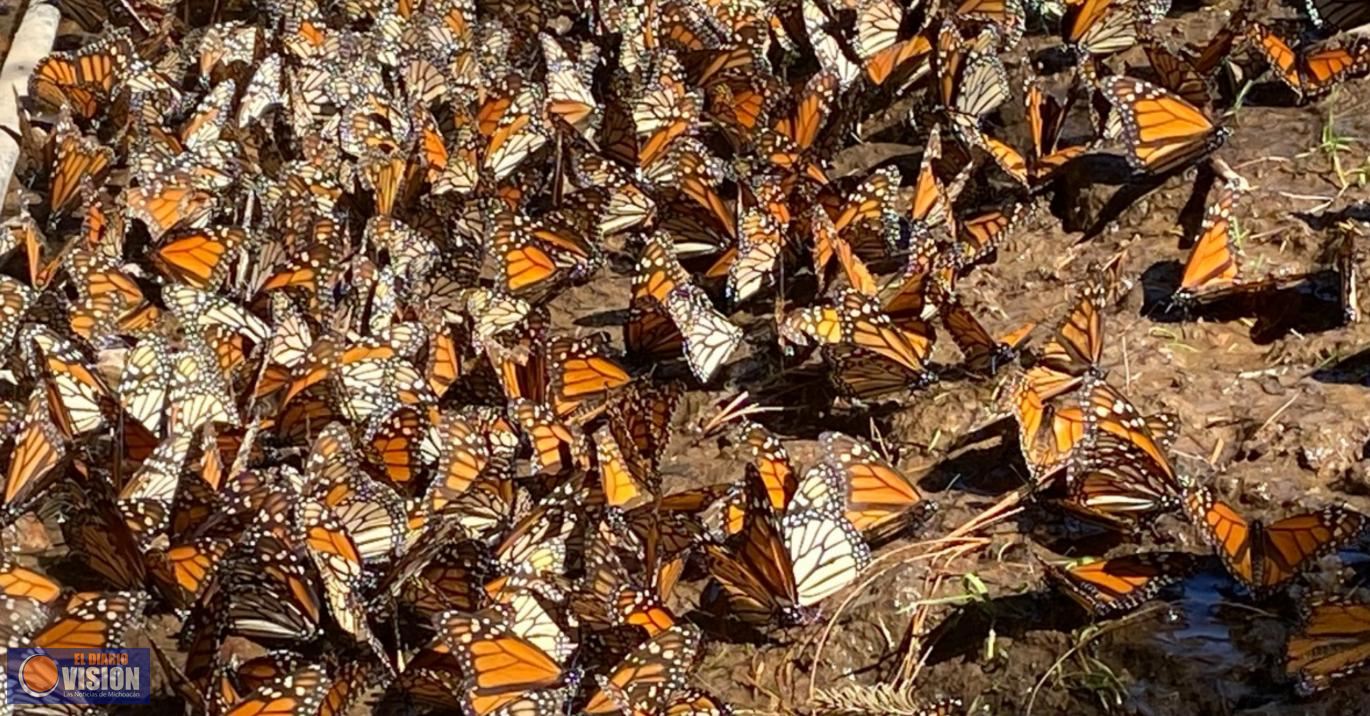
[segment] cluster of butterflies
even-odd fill
[[[1275,596],[1329,552],[1363,543],[1370,534],[1370,517],[1340,504],[1270,522],[1252,519],[1176,469],[1168,454],[1176,438],[1177,416],[1166,412],[1143,415],[1121,391],[1109,383],[1099,362],[1105,348],[1103,315],[1119,292],[1115,274],[1103,269],[1077,292],[1076,301],[1030,367],[1013,379],[1003,397],[1008,411],[1017,421],[1020,450],[1031,475],[1031,490],[1081,523],[1128,537],[1153,526],[1160,516],[1173,512],[1193,526],[1202,542],[1212,548],[1238,585],[1258,600]],[[1134,609],[1199,570],[1202,555],[1181,551],[1146,551],[1107,558],[1043,563],[1048,581],[1095,616],[1112,616]],[[1327,686],[1334,678],[1354,674],[1370,663],[1370,622],[1356,620],[1370,614],[1367,605],[1341,599],[1306,599],[1303,608],[1303,627],[1290,639],[1287,669],[1301,691],[1311,692]],[[1186,275],[1205,254],[1203,243],[1197,244]],[[1220,186],[1222,201],[1231,193]],[[1214,229],[1206,223],[1205,236]]]
[[[1027,76],[1022,96],[1033,144],[1023,153],[1002,139],[1001,110],[1014,95],[1006,66],[1030,19],[1016,0],[803,2],[361,0],[202,4],[133,0],[110,12],[134,25],[46,58],[33,70],[22,128],[24,211],[0,230],[2,524],[33,515],[57,523],[81,575],[66,584],[6,556],[0,566],[1,641],[51,647],[124,645],[151,613],[180,619],[179,658],[158,652],[178,694],[202,713],[343,713],[363,694],[381,707],[527,716],[552,713],[721,714],[729,707],[690,678],[704,635],[683,617],[680,579],[707,579],[700,607],[757,628],[815,622],[822,601],[858,579],[876,545],[920,526],[931,506],[872,444],[835,432],[820,436],[821,460],[800,472],[777,437],[746,419],[725,426],[746,465],[741,480],[667,493],[660,474],[687,389],[745,378],[745,362],[820,363],[838,394],[856,403],[900,398],[933,380],[934,322],[954,339],[964,374],[983,377],[1013,363],[1033,325],[995,337],[957,296],[957,280],[997,252],[1070,164],[1117,143],[1138,173],[1161,174],[1201,161],[1228,133],[1211,115],[1213,80],[1247,46],[1302,98],[1370,70],[1370,45],[1349,39],[1313,40],[1366,20],[1355,2],[1309,0],[1316,32],[1304,43],[1239,14],[1208,46],[1170,51],[1154,34],[1166,1],[1070,0],[1060,31],[1076,70],[1065,98],[1052,94],[1048,77]],[[1226,508],[1185,489],[1165,458],[1171,422],[1137,417],[1098,373],[1100,295],[1089,291],[1013,394],[1028,461],[1043,478],[1065,465],[1069,508],[1110,524],[1134,524],[1183,502],[1206,520]],[[905,95],[920,98],[909,116],[927,138],[912,182],[893,164],[838,177],[831,162],[870,110]],[[1206,528],[1256,586],[1280,585],[1302,562],[1283,563],[1282,522],[1265,528],[1232,515]],[[593,291],[619,270],[632,274],[619,335],[565,328],[570,291]],[[1327,512],[1309,556],[1359,531],[1350,514]],[[1112,72],[1117,54],[1145,45],[1155,83]],[[232,637],[261,645],[262,655],[244,660],[225,646]],[[112,20],[75,1],[67,8],[91,28]],[[745,322],[751,308],[769,298],[775,321]],[[1191,280],[1200,293],[1236,269]]]

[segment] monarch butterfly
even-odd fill
[[[1239,258],[1232,226],[1234,221],[1233,211],[1241,195],[1240,188],[1228,182],[1219,183],[1217,199],[1207,206],[1199,237],[1192,249],[1173,299],[1179,306],[1190,306],[1222,301],[1239,295],[1256,293],[1298,283],[1307,277],[1303,274],[1274,274],[1254,280],[1241,278]]]
[[[172,504],[178,488],[182,469],[190,451],[191,433],[169,434],[144,462],[119,492],[116,507],[135,539],[140,550],[146,552],[154,540],[165,533],[171,521]]]
[[[289,516],[290,507],[283,493],[272,493],[261,504],[262,510],[240,539],[238,547],[229,556],[228,570],[222,575],[225,605],[222,613],[226,629],[243,636],[273,640],[297,640],[310,638],[318,632],[321,616],[321,603],[316,585],[305,565],[309,558],[300,553],[298,542],[290,535],[296,530]]]
[[[169,231],[180,226],[198,226],[209,217],[214,207],[215,199],[214,195],[195,186],[191,175],[181,170],[173,170],[126,190],[121,196],[131,217],[143,221],[154,241]]]
[[[1161,174],[1190,164],[1220,147],[1230,133],[1230,128],[1215,125],[1204,113],[1175,94],[1144,81],[1128,77],[1115,76],[1101,79],[1101,89],[1120,115],[1128,160],[1134,170],[1155,174]]]
[[[70,437],[78,437],[98,429],[106,423],[113,401],[111,392],[100,375],[87,366],[87,361],[76,344],[61,337],[45,328],[34,327],[24,333],[39,350],[40,370],[48,389],[48,398],[52,405],[50,413],[56,420],[58,426]]]
[[[658,562],[664,563],[670,555],[680,554],[707,538],[722,538],[741,531],[743,511],[740,498],[741,492],[736,483],[721,483],[656,497],[653,501],[625,513],[624,518],[636,541],[642,544],[642,551],[646,552],[649,545],[654,545]]]
[[[1034,366],[1016,377],[999,398],[1019,424],[1019,447],[1032,475],[1039,480],[1054,473],[1055,469],[1064,465],[1064,459],[1083,437],[1085,426],[1085,409],[1077,402],[1062,402],[1055,399],[1075,389],[1081,383],[1079,378],[1054,371],[1042,366]]]
[[[1370,9],[1354,0],[1304,0],[1304,6],[1313,24],[1321,28],[1327,26],[1340,30],[1351,30],[1360,26],[1370,23]]]
[[[1158,466],[1171,471],[1166,451],[1175,438],[1176,419],[1171,413],[1159,413],[1144,418],[1130,402],[1108,383],[1096,376],[1087,376],[1080,392],[1082,413],[1087,427],[1100,429],[1132,444],[1142,451]]]
[[[821,289],[830,282],[831,265],[835,262],[851,287],[867,295],[875,295],[877,291],[873,277],[863,262],[857,257],[850,243],[840,236],[831,218],[822,206],[814,205],[809,213],[808,219],[810,228],[813,234],[813,244],[812,251],[815,274]]]
[[[40,388],[36,388],[26,407],[21,428],[15,438],[8,462],[3,503],[8,513],[17,515],[22,505],[46,487],[47,479],[66,457],[69,450],[67,437],[54,421],[48,401]]]
[[[825,507],[824,502],[812,503],[814,491],[830,493],[835,507],[843,512],[847,520],[859,531],[884,535],[891,529],[901,531],[922,521],[930,511],[931,505],[904,475],[880,456],[871,445],[860,439],[839,432],[825,432],[818,436],[823,465],[829,468],[835,480],[828,479],[822,471],[806,473],[796,494],[805,497],[802,502],[796,497],[796,505]],[[824,485],[810,484],[812,478],[828,483]]]
[[[678,260],[671,237],[658,231],[649,237],[637,262],[632,281],[632,297],[624,333],[624,342],[630,354],[637,356],[654,357],[663,359],[678,354],[683,338],[665,309],[665,298],[676,286],[690,283],[690,277]]]
[[[259,121],[272,109],[283,105],[286,99],[283,90],[283,59],[281,55],[273,52],[258,64],[244,90],[235,118],[235,125],[240,128],[245,128]]]
[[[838,76],[833,71],[823,70],[810,77],[805,83],[789,115],[781,117],[770,131],[762,132],[758,140],[760,151],[771,164],[795,176],[804,176],[820,185],[828,184],[828,177],[818,156],[817,143],[828,121],[841,86]]]
[[[850,60],[834,33],[829,31],[831,22],[827,13],[821,5],[814,0],[804,0],[801,6],[801,14],[805,31],[809,45],[813,48],[821,73],[829,74],[835,79],[837,92],[843,91],[852,85],[861,75],[861,66]]]
[[[832,216],[832,227],[836,234],[845,238],[857,254],[875,258],[882,258],[892,252],[896,246],[899,230],[898,190],[901,179],[897,167],[889,166],[878,169],[869,176],[854,190],[842,198],[840,206]]]
[[[152,433],[159,434],[162,423],[173,372],[172,349],[168,341],[160,335],[151,334],[140,339],[137,345],[128,352],[121,373],[118,390],[120,402],[124,410]]]
[[[389,417],[383,420],[372,421],[361,438],[369,460],[381,467],[393,483],[404,484],[413,480],[425,461],[420,446],[420,441],[427,431],[427,420],[418,410],[405,406],[384,409],[389,412]]]
[[[737,247],[727,270],[726,297],[734,304],[744,301],[754,295],[770,281],[784,245],[781,226],[771,215],[757,206],[745,211],[741,220]]]
[[[1031,182],[1029,160],[1013,146],[992,136],[981,130],[965,126],[957,129],[968,144],[978,147],[987,152],[1004,173],[1022,185],[1029,186]]]
[[[468,493],[481,494],[483,481],[488,478],[504,478],[502,473],[518,444],[516,436],[503,420],[483,420],[478,416],[468,416],[455,413],[442,413],[429,434],[429,440],[435,444],[436,459],[435,472],[421,502],[425,510],[432,515],[441,515],[471,507],[461,501]]]
[[[586,560],[586,570],[573,605],[580,604],[576,611],[584,623],[592,625],[598,630],[627,627],[639,641],[652,638],[674,626],[677,619],[665,605],[659,592],[637,585],[629,575],[604,534],[600,540],[591,543]]]
[[[149,599],[145,593],[132,591],[103,592],[84,592],[73,595],[58,616],[32,638],[31,647],[45,649],[80,649],[123,648],[131,631],[141,620]]]
[[[709,213],[713,221],[731,237],[737,236],[735,212],[722,198],[719,192],[728,170],[721,160],[695,138],[686,136],[673,143],[669,151],[645,169],[646,178],[657,186],[674,188],[676,192],[690,199]]]
[[[523,435],[531,445],[534,474],[557,475],[575,466],[588,464],[588,458],[580,454],[582,447],[577,437],[566,424],[560,421],[550,407],[522,398],[515,398],[510,401],[509,409],[512,419],[517,422]]]
[[[857,7],[855,49],[857,55],[863,62],[867,76],[875,85],[882,85],[893,75],[904,70],[905,66],[932,54],[932,45],[923,31],[929,19],[929,12],[916,5],[907,11],[892,0],[863,0]],[[929,70],[925,62],[910,73],[907,82],[914,82]]]
[[[332,288],[335,280],[340,277],[334,249],[326,242],[314,244],[292,256],[282,265],[273,267],[261,283],[260,290],[267,291],[289,288],[302,289],[310,295],[312,302],[316,302]],[[314,233],[326,236],[332,229],[332,222],[320,222],[313,227]]]
[[[599,121],[601,112],[597,102],[591,90],[594,78],[593,74],[600,61],[598,49],[591,43],[581,43],[577,60],[572,62],[560,44],[554,39],[545,34],[540,34],[539,38],[547,73],[547,107],[549,112],[558,117],[573,129],[589,140]]]
[[[387,152],[379,149],[371,149],[359,160],[357,174],[360,185],[371,192],[376,214],[387,216],[393,215],[397,208],[408,206],[416,196],[421,177],[417,163],[412,160],[407,151],[398,149]]]
[[[1215,497],[1209,489],[1199,486],[1190,491],[1184,498],[1185,513],[1206,542],[1217,550],[1226,568],[1244,586],[1259,596],[1268,595],[1296,576],[1320,557],[1349,543],[1362,535],[1367,525],[1367,517],[1344,506],[1332,505],[1315,512],[1296,515],[1267,524],[1261,521],[1248,521],[1231,506]]]
[[[225,713],[230,716],[248,716],[275,711],[282,713],[298,714],[319,712],[332,682],[323,666],[315,664],[303,664],[286,673],[273,675],[254,690],[233,703]]]
[[[0,559],[0,607],[7,615],[7,619],[0,622],[0,644],[8,648],[17,648],[23,646],[35,632],[47,623],[62,591],[62,586],[40,572],[21,566],[9,555],[2,555]]]
[[[1107,290],[1100,282],[1090,281],[1080,288],[1071,311],[1057,326],[1052,337],[1043,348],[1038,364],[1048,370],[1078,378],[1090,373],[1097,374],[1104,344],[1103,315]]]
[[[923,358],[927,356],[931,345],[931,337],[899,330],[876,301],[853,289],[840,290],[834,301],[817,306],[799,309],[784,317],[779,328],[783,341],[804,346],[812,339],[822,345],[842,345],[860,348],[892,361],[911,372],[922,372]]]
[[[172,431],[194,431],[209,423],[240,424],[240,417],[228,383],[230,378],[221,371],[214,349],[204,338],[191,336],[187,339],[186,345],[174,358],[171,384],[168,391],[168,423]]]
[[[607,424],[595,431],[593,438],[596,450],[596,467],[607,504],[613,507],[622,507],[637,500],[656,487],[655,482],[656,476],[648,471],[640,461],[626,459],[623,452]]]
[[[639,142],[638,161],[640,166],[647,167],[660,157],[677,138],[692,132],[700,114],[702,99],[687,83],[683,68],[672,52],[660,52],[655,57],[656,66],[641,96],[634,102],[632,116]]]
[[[917,335],[926,335],[930,340],[934,332],[928,321],[935,316],[935,303],[942,302],[952,294],[955,277],[955,268],[951,260],[941,258],[942,254],[928,265],[921,259],[912,259],[903,277],[887,284],[881,308],[911,340],[918,341]]]
[[[610,354],[606,333],[595,333],[578,339],[560,338],[554,341],[549,350],[549,387],[553,400],[553,406],[559,416],[568,416],[584,403],[604,398],[611,392],[628,384],[631,379],[627,372]]]
[[[371,629],[367,611],[360,595],[360,588],[365,581],[363,559],[355,543],[329,507],[310,497],[305,497],[296,508],[296,516],[303,546],[320,578],[325,600],[335,623],[357,642],[365,644],[378,656],[385,667],[393,669],[385,655],[384,648]]]
[[[1112,529],[1124,531],[1157,515],[1177,507],[1184,487],[1167,460],[1157,460],[1137,443],[1101,427],[1087,409],[1085,433],[1067,463],[1067,483],[1069,496],[1064,506],[1086,521],[1096,522]],[[1149,438],[1149,434],[1139,429],[1140,436]]]
[[[603,205],[599,228],[604,237],[649,223],[655,215],[656,201],[622,168],[601,156],[590,152],[582,152],[573,161],[574,171],[582,185],[603,188],[609,194]]]
[[[1032,210],[1032,205],[1022,201],[1006,209],[995,209],[960,222],[957,227],[957,238],[954,254],[955,265],[958,270],[971,266],[984,259],[1000,247],[1029,214]]]
[[[436,402],[425,379],[409,358],[413,351],[404,349],[402,331],[397,331],[390,336],[381,335],[341,352],[332,376],[339,393],[335,396],[340,400],[339,412],[364,425],[381,425],[394,412],[405,406],[413,410]],[[420,334],[413,331],[412,335],[416,342]],[[376,436],[372,430],[368,439]]]
[[[1329,686],[1333,681],[1361,671],[1370,661],[1370,604],[1346,598],[1320,599],[1301,606],[1298,628],[1290,634],[1286,647],[1285,670],[1286,675],[1296,678],[1296,687],[1301,695],[1310,695]]]
[[[602,259],[596,244],[598,240],[598,216],[591,210],[572,205],[528,220],[517,214],[501,214],[497,221],[493,246],[502,268],[501,281],[509,291],[518,294],[554,281],[580,282],[591,276],[600,266]]]
[[[1032,77],[1027,82],[1025,97],[1027,118],[1032,139],[1033,151],[1028,163],[1028,174],[1032,183],[1039,184],[1049,181],[1069,162],[1089,150],[1089,144],[1076,144],[1062,146],[1061,135],[1065,127],[1068,114],[1073,103],[1073,97],[1063,105],[1053,96],[1046,92],[1038,78]]]
[[[1261,51],[1271,68],[1275,70],[1280,80],[1302,98],[1316,97],[1328,92],[1341,82],[1351,77],[1370,73],[1370,42],[1361,41],[1348,46],[1317,49],[1294,48],[1272,29],[1260,23],[1252,23],[1249,32],[1253,42]]]
[[[398,555],[405,542],[405,525],[407,520],[401,499],[391,488],[370,478],[362,469],[351,437],[343,425],[335,422],[325,425],[313,442],[305,464],[304,491],[331,511],[348,539],[352,541],[361,561],[370,564],[388,561]],[[410,435],[409,439],[417,443],[419,435]]]
[[[67,495],[77,506],[71,519],[62,524],[63,535],[73,554],[77,555],[86,567],[120,589],[142,588],[146,579],[146,563],[137,540],[141,535],[129,527],[111,485],[96,483],[68,491]],[[152,525],[159,529],[169,521],[156,513],[154,507]]]
[[[759,479],[751,478],[748,485],[749,499],[740,545],[734,553],[715,545],[706,545],[711,570],[726,596],[729,613],[747,623],[764,624],[777,617],[785,623],[805,623],[813,618],[813,606],[852,582],[869,563],[871,551],[853,525],[839,512],[831,508],[800,509],[778,516],[761,503],[765,489]]]
[[[963,137],[974,136],[983,117],[997,109],[1011,95],[1006,71],[995,50],[999,36],[993,25],[988,26],[969,42],[963,39],[954,23],[945,23],[938,34],[937,59],[940,98],[942,105],[950,114],[954,126]]]
[[[784,444],[772,433],[760,424],[745,418],[733,430],[732,440],[740,446],[745,446],[749,459],[749,468],[755,472],[765,489],[768,503],[773,511],[780,514],[788,508],[798,486],[796,472]]]
[[[214,227],[207,229],[198,229],[174,232],[156,252],[154,259],[166,275],[178,281],[199,289],[215,288],[223,283],[242,249],[248,248],[249,241],[246,231],[237,227]]]
[[[403,558],[387,575],[379,591],[397,593],[401,602],[410,606],[418,613],[430,618],[448,609],[471,611],[483,605],[486,595],[481,586],[491,576],[483,548],[470,541],[451,542],[434,540],[436,554],[425,557],[423,553],[426,548],[422,542],[416,541]],[[435,530],[426,533],[421,539],[428,539],[430,535],[438,535],[440,531]]]
[[[695,377],[702,383],[708,383],[741,343],[743,336],[742,329],[732,323],[715,309],[712,302],[703,290],[692,284],[683,284],[671,290],[666,296],[665,305],[668,314],[683,336],[685,357]]]
[[[1144,43],[1144,48],[1159,85],[1178,96],[1191,105],[1198,108],[1209,108],[1213,102],[1208,79],[1190,60],[1180,55],[1156,40],[1149,40]]]
[[[233,537],[211,535],[213,534],[170,545],[164,551],[153,551],[148,553],[149,571],[156,580],[169,600],[179,608],[187,608],[196,603],[211,585],[225,556],[233,545]]]
[[[851,346],[824,346],[824,357],[831,367],[829,379],[839,394],[855,401],[872,401],[897,393],[905,393],[925,387],[937,381],[937,374],[930,370],[911,370],[899,363],[862,348]]]
[[[954,217],[951,209],[971,171],[969,164],[959,168],[950,185],[944,185],[943,177],[938,175],[939,168],[946,163],[940,125],[934,125],[929,132],[925,144],[911,204],[910,218],[928,230],[950,224]]]
[[[384,696],[378,703],[380,708],[451,708],[452,704],[460,700],[464,693],[461,667],[456,658],[449,650],[428,648],[418,651],[412,659],[408,661],[398,679],[389,685]]]
[[[1062,19],[1062,38],[1072,50],[1081,55],[1108,55],[1123,51],[1136,44],[1138,19],[1135,7],[1138,3],[1130,3],[1123,0],[1067,0],[1065,13]]]
[[[632,386],[620,397],[609,404],[606,411],[607,421],[619,444],[632,459],[644,465],[652,472],[657,470],[663,453],[669,444],[672,434],[671,422],[683,396],[684,388],[681,383],[673,381],[661,384],[639,383]]]
[[[1023,0],[962,0],[955,12],[956,17],[975,21],[992,23],[1003,37],[1004,47],[1009,48],[1017,45],[1025,31],[1026,15]]]
[[[1094,615],[1109,616],[1129,611],[1157,596],[1165,588],[1182,580],[1194,572],[1197,566],[1195,555],[1181,552],[1147,552],[1106,559],[1096,559],[1064,566],[1046,564],[1046,577],[1068,596]]]
[[[362,157],[373,151],[387,154],[409,144],[413,133],[411,117],[396,108],[392,99],[387,96],[369,93],[363,97],[359,97],[354,107],[347,108],[341,121],[340,134],[341,149],[353,156]]]
[[[602,503],[600,496],[586,489],[580,480],[572,480],[556,488],[515,524],[495,549],[495,556],[504,575],[519,576],[541,579],[545,575],[564,574],[568,550],[567,542],[583,524],[585,517],[585,507]],[[486,585],[487,590],[497,591],[506,578]]]
[[[257,59],[258,51],[261,41],[258,28],[238,23],[225,23],[208,27],[199,45],[198,66],[200,74],[217,78],[224,76],[233,64],[249,66]]]
[[[435,619],[440,641],[456,656],[469,680],[469,698],[492,697],[556,687],[565,677],[564,664],[576,645],[556,624],[531,592],[516,592],[507,601],[475,613],[455,611],[444,612]]]
[[[584,713],[597,714],[657,712],[671,695],[685,687],[689,671],[698,656],[702,638],[699,628],[689,624],[678,624],[658,634],[634,650],[606,676],[597,676],[601,688],[582,709]]]
[[[1016,358],[1018,351],[1027,341],[1035,323],[1027,323],[999,339],[992,337],[973,313],[957,300],[950,300],[938,309],[943,324],[964,356],[963,364],[968,371],[981,374],[993,374],[1002,366],[1008,364]]]
[[[83,182],[88,181],[94,186],[101,186],[114,160],[114,151],[79,131],[65,111],[60,117],[55,130],[53,158],[51,169],[49,208],[54,218],[60,215],[77,196]]]
[[[127,31],[118,31],[73,53],[52,53],[38,62],[29,80],[29,93],[52,107],[70,106],[84,120],[93,120],[105,110],[117,84],[136,54]]]
[[[526,159],[549,141],[546,129],[541,120],[544,94],[538,84],[521,82],[517,88],[508,87],[498,88],[482,107],[478,120],[481,134],[488,139],[481,167],[495,183],[506,179],[518,169]]]

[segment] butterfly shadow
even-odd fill
[[[1281,82],[1277,81],[1263,81],[1252,85],[1243,98],[1242,106],[1285,108],[1297,107],[1306,103],[1305,99],[1301,98],[1299,94]]]
[[[1319,382],[1331,384],[1358,385],[1370,387],[1370,347],[1340,359],[1328,365],[1323,366],[1311,372],[1308,376]]]
[[[728,618],[722,605],[727,601],[723,599],[716,608],[717,614],[703,609],[693,609],[682,615],[682,619],[698,627],[711,639],[723,643],[759,646],[772,646],[785,643],[792,640],[779,637],[738,620]],[[701,596],[701,603],[708,599],[707,589],[705,594]],[[716,584],[711,588],[718,588]]]
[[[1370,201],[1360,201],[1333,212],[1316,213],[1296,212],[1291,215],[1301,221],[1311,229],[1317,232],[1326,231],[1346,221],[1370,222]]]
[[[1055,490],[1052,498],[1039,500],[1022,513],[1019,518],[1021,532],[1036,544],[1056,554],[1065,555],[1103,555],[1122,545],[1135,543],[1148,533],[1163,536],[1168,532],[1154,522],[1150,528],[1141,528],[1131,531],[1112,529],[1084,520],[1068,511],[1060,501],[1065,498],[1062,490]]]
[[[1070,632],[1087,624],[1089,620],[1082,610],[1070,603],[1069,599],[1048,589],[1025,593],[1006,595],[984,600],[974,600],[958,607],[939,623],[926,637],[926,643],[932,645],[925,662],[930,666],[955,659],[976,658],[991,635],[1020,639],[1033,632]]]
[[[1048,76],[1074,69],[1077,61],[1071,51],[1061,44],[1055,44],[1038,51],[1030,57],[1037,76]]]
[[[929,492],[954,491],[983,496],[998,496],[1021,487],[1028,470],[1022,460],[1015,436],[1009,436],[995,444],[983,447],[976,446],[959,451],[949,458],[936,463],[923,475],[918,484],[919,489]]]
[[[1143,302],[1140,314],[1158,323],[1179,323],[1200,320],[1222,323],[1228,323],[1245,319],[1255,319],[1250,331],[1250,340],[1259,345],[1266,345],[1294,333],[1309,335],[1339,328],[1345,324],[1336,291],[1339,279],[1335,271],[1323,270],[1309,275],[1292,285],[1266,288],[1237,293],[1195,306],[1183,306],[1174,300],[1182,269],[1178,262],[1166,261],[1154,264],[1142,273]]]
[[[1178,248],[1189,249],[1193,247],[1201,233],[1207,206],[1207,197],[1217,180],[1216,175],[1205,162],[1200,168],[1192,191],[1186,203],[1181,209],[1178,217],[1178,224],[1183,234]]]
[[[1156,176],[1144,175],[1138,178],[1123,156],[1110,154],[1087,154],[1071,162],[1064,170],[1056,184],[1059,188],[1052,200],[1051,212],[1060,218],[1065,232],[1083,232],[1077,243],[1083,243],[1101,234],[1129,208],[1146,195],[1159,188],[1176,172]],[[1104,199],[1108,187],[1117,187]]]
[[[577,317],[573,323],[578,326],[599,328],[614,327],[621,327],[627,324],[630,311],[626,309],[609,309]]]

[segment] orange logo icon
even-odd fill
[[[52,658],[44,654],[34,654],[25,659],[20,666],[18,675],[21,686],[28,695],[34,697],[41,697],[49,694],[57,687],[57,666]]]

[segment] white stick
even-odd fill
[[[36,0],[32,0],[13,38],[8,55],[0,72],[0,125],[16,134],[20,132],[18,99],[27,95],[29,78],[37,62],[52,51],[60,18],[60,12],[55,6]],[[8,132],[0,132],[0,192],[7,191],[21,148]]]

